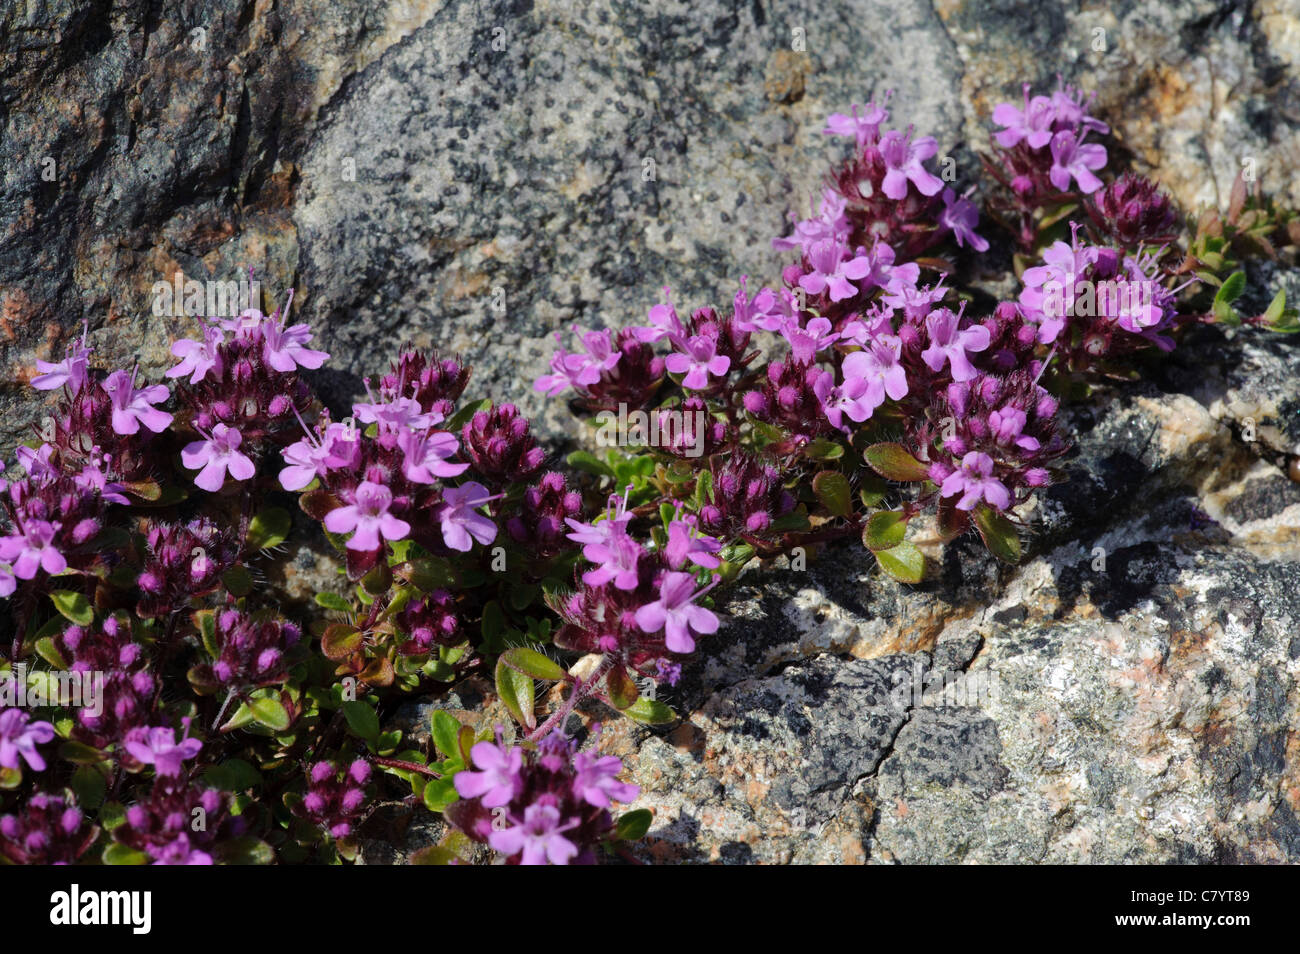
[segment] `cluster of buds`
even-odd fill
[[[68,670],[88,678],[95,674],[104,675],[99,707],[82,707],[77,710],[73,738],[99,748],[123,739],[131,730],[148,725],[154,714],[158,699],[159,683],[150,668],[150,660],[144,645],[134,639],[130,621],[110,614],[99,623],[88,627],[70,626],[56,638],[56,646],[68,664]]]
[[[582,509],[582,499],[579,493],[569,490],[565,476],[557,472],[548,472],[535,484],[527,488],[519,502],[517,513],[506,520],[506,528],[510,538],[528,550],[539,559],[545,560],[571,548],[566,538],[566,520],[578,517]]]
[[[231,608],[215,612],[214,639],[217,656],[213,661],[194,667],[190,680],[200,686],[218,686],[245,689],[282,683],[287,675],[285,652],[297,644],[302,634],[295,624],[263,614],[250,615]]]
[[[482,476],[490,486],[502,486],[507,484],[527,481],[539,471],[545,459],[545,451],[531,438],[529,421],[521,415],[513,404],[503,404],[490,410],[476,412],[464,426],[461,434],[465,452],[476,474]]]
[[[410,347],[404,347],[397,360],[391,363],[391,371],[380,380],[380,395],[383,400],[392,401],[403,396],[409,396],[430,413],[450,417],[469,380],[471,368],[455,359],[440,357],[436,350],[428,354]]]
[[[446,820],[472,839],[486,844],[505,857],[507,864],[541,865],[591,864],[596,860],[595,849],[613,832],[614,824],[609,810],[615,802],[629,803],[639,795],[639,787],[617,780],[623,765],[618,758],[579,751],[574,742],[556,731],[529,749],[505,745],[499,726],[496,742],[477,742],[469,752],[474,767],[457,773],[453,780],[460,799],[446,809]]]
[[[1178,217],[1170,197],[1153,182],[1145,177],[1131,173],[1125,173],[1106,187],[1093,193],[1086,207],[1093,225],[1103,239],[1108,239],[1126,250],[1135,251],[1141,246],[1163,246],[1172,241],[1178,225]]]
[[[343,838],[351,834],[357,819],[361,814],[367,799],[365,788],[371,777],[371,765],[363,759],[357,759],[344,768],[330,761],[318,761],[309,769],[307,790],[301,801],[294,805],[295,813],[326,831],[335,838]]]
[[[137,607],[138,614],[145,618],[163,617],[187,605],[191,599],[211,593],[220,586],[222,574],[236,563],[240,553],[233,534],[206,517],[200,517],[183,524],[157,523],[148,530],[147,539],[149,550],[138,578],[141,597]]]
[[[436,646],[452,646],[462,641],[461,623],[456,611],[454,596],[446,590],[438,589],[424,595],[412,598],[403,608],[399,616],[401,629],[410,639],[399,648],[404,655],[417,655],[427,653]]]
[[[69,865],[78,862],[98,837],[99,831],[70,797],[36,791],[26,798],[21,813],[0,816],[0,854],[11,863],[22,865]]]
[[[10,596],[15,590],[17,580],[32,580],[42,573],[53,576],[70,568],[85,569],[100,556],[87,546],[102,529],[106,494],[84,475],[66,473],[59,466],[58,451],[48,443],[36,451],[23,448],[18,455],[19,462],[28,472],[28,476],[9,484],[0,479],[0,504],[8,517],[9,529],[0,535],[0,596]]]
[[[794,510],[795,498],[783,487],[781,473],[777,468],[748,453],[739,451],[729,455],[719,455],[711,459],[712,494],[698,509],[699,529],[724,541],[741,537],[759,540],[768,534],[774,520]]]
[[[124,822],[113,831],[113,837],[119,843],[148,855],[157,865],[211,865],[215,863],[212,851],[223,841],[239,836],[244,831],[244,819],[230,814],[226,797],[216,789],[201,788],[185,779],[160,775],[146,797],[126,808]]]

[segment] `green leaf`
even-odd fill
[[[216,629],[215,612],[211,610],[199,610],[194,615],[194,620],[196,627],[199,631],[201,640],[205,650],[211,658],[216,659],[220,654],[219,648],[216,641]]]
[[[342,707],[344,715],[349,727],[356,735],[369,743],[377,744],[380,732],[380,726],[377,711],[362,699],[343,703]]]
[[[103,850],[102,860],[105,865],[121,866],[126,865],[145,865],[150,862],[150,858],[145,852],[132,849],[122,843],[112,842]]]
[[[714,501],[713,480],[711,471],[703,470],[697,475],[694,496],[697,509],[706,504],[712,504]]]
[[[289,727],[291,720],[288,712],[278,698],[264,697],[250,700],[248,704],[256,721],[261,724],[278,732],[284,731]]]
[[[860,475],[859,488],[859,498],[865,507],[870,508],[877,506],[888,495],[888,486],[882,478],[873,473],[864,472]]]
[[[769,526],[769,530],[773,532],[784,532],[803,531],[810,528],[810,521],[801,504],[798,509],[774,519]]]
[[[484,399],[474,402],[468,402],[460,408],[444,423],[439,428],[454,432],[459,432],[463,426],[479,411],[488,411],[492,406],[492,401],[488,399]]]
[[[315,602],[320,606],[328,610],[346,613],[350,613],[352,608],[350,603],[346,599],[340,595],[332,592],[322,592],[315,595]]]
[[[598,476],[604,476],[615,477],[614,469],[589,452],[580,450],[572,453],[568,456],[567,463],[572,468]]]
[[[1232,326],[1236,326],[1242,323],[1231,304],[1243,293],[1245,286],[1245,276],[1244,272],[1239,271],[1234,273],[1225,280],[1217,292],[1214,299],[1212,309],[1216,319],[1222,323]]]
[[[814,476],[812,487],[815,494],[822,505],[832,515],[845,518],[850,517],[852,512],[852,494],[848,479],[839,471],[823,471]]]
[[[454,778],[444,778],[440,779],[431,779],[426,783],[423,794],[424,804],[430,811],[441,812],[449,805],[456,801],[459,797],[454,785]]]
[[[561,680],[564,676],[564,669],[548,657],[532,649],[524,647],[518,647],[502,653],[501,660],[507,665],[516,670],[534,678],[546,680]]]
[[[88,626],[93,622],[94,616],[93,609],[88,599],[83,593],[67,590],[55,590],[50,593],[51,600],[56,610],[67,619],[79,626]]]
[[[1019,563],[1021,556],[1021,545],[1016,526],[1004,515],[981,503],[973,515],[975,525],[986,546],[993,555],[1004,562],[1014,565]]]
[[[214,850],[215,859],[219,864],[234,865],[271,865],[275,863],[275,851],[269,844],[253,836],[241,836],[219,843]]]
[[[204,779],[213,787],[226,792],[243,792],[261,785],[262,781],[261,773],[247,761],[237,758],[229,758],[219,764],[213,765],[206,769],[203,774]]]
[[[438,750],[448,759],[456,757],[459,753],[458,736],[461,726],[456,719],[443,710],[435,710],[431,719],[431,732],[433,740]]]
[[[837,460],[844,456],[845,450],[842,444],[825,438],[819,438],[805,447],[803,452],[810,460],[825,461]]]
[[[253,517],[250,523],[247,535],[247,543],[253,550],[262,550],[272,548],[284,542],[290,532],[292,520],[290,513],[285,509],[277,507],[268,507]]]
[[[502,648],[501,640],[506,628],[506,621],[504,611],[498,602],[494,600],[489,602],[484,606],[481,624],[481,634],[485,647],[491,650]]]
[[[663,724],[675,721],[677,716],[673,710],[662,702],[641,697],[631,706],[626,709],[622,710],[622,714],[638,722],[649,724]]]
[[[873,551],[888,550],[902,543],[904,539],[907,522],[902,511],[879,511],[872,514],[868,520],[862,536],[864,545]]]
[[[92,812],[98,809],[103,802],[108,787],[103,773],[97,768],[87,765],[80,765],[73,774],[69,784],[77,796],[78,805],[87,812]]]
[[[648,831],[653,819],[653,813],[647,809],[638,809],[622,814],[616,824],[614,836],[618,840],[635,841],[643,837]]]
[[[863,455],[866,463],[879,474],[887,479],[905,482],[921,481],[928,478],[928,467],[918,460],[898,443],[878,443],[867,448]]]
[[[883,570],[894,578],[902,582],[915,584],[921,582],[924,575],[924,557],[916,546],[906,541],[891,548],[874,553]]]
[[[442,558],[428,558],[411,562],[402,574],[414,586],[426,593],[438,589],[449,589],[458,587],[458,577],[448,561]]]
[[[68,665],[51,637],[42,637],[36,641],[35,648],[39,656],[51,665],[54,669],[62,671],[67,669]]]
[[[617,709],[626,710],[637,702],[639,695],[639,691],[634,681],[622,664],[617,664],[607,673],[605,682],[610,700]]]
[[[530,677],[509,667],[503,659],[499,659],[495,671],[496,689],[503,703],[514,718],[529,729],[535,728],[534,705],[534,684]]]
[[[243,565],[237,565],[230,568],[223,573],[222,579],[223,583],[229,592],[237,597],[247,596],[253,590],[253,579],[248,570]]]

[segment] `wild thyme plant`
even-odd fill
[[[95,368],[86,336],[30,381],[54,400],[3,486],[0,579],[11,630],[0,680],[0,857],[15,863],[339,862],[357,857],[368,819],[382,805],[442,813],[449,834],[414,860],[433,863],[470,860],[475,842],[511,863],[584,863],[620,855],[651,826],[648,810],[618,811],[639,797],[620,763],[571,734],[578,713],[667,724],[677,717],[644,686],[674,683],[721,624],[711,594],[753,560],[805,556],[833,540],[859,536],[885,573],[907,584],[922,580],[926,563],[908,528],[923,519],[946,541],[972,531],[1004,562],[1021,558],[1017,508],[1061,476],[1055,466],[1070,444],[1058,419],[1060,404],[1103,377],[1133,377],[1138,356],[1172,350],[1186,325],[1203,322],[1297,330],[1281,293],[1261,316],[1238,316],[1242,259],[1296,241],[1297,223],[1239,180],[1226,215],[1203,214],[1189,234],[1167,194],[1131,172],[1106,183],[1106,127],[1077,91],[1065,87],[995,108],[985,209],[931,170],[937,141],[890,128],[884,102],[830,116],[825,133],[849,140],[849,154],[829,172],[813,212],[772,245],[789,259],[771,287],[741,279],[730,306],[679,311],[668,289],[637,326],[573,331],[534,386],[585,411],[596,444],[555,469],[515,404],[465,399],[471,370],[455,358],[404,349],[343,420],[333,420],[303,376],[329,359],[288,309],[211,320],[175,345],[166,383],[142,383],[136,370]],[[270,579],[293,525],[295,503],[339,553],[346,586],[318,593],[314,612],[282,608]],[[426,745],[384,724],[403,698],[439,696],[460,679],[490,672],[505,718],[468,726],[435,708]],[[998,303],[963,283],[960,261],[1014,249],[1018,294]],[[537,680],[558,684],[539,711]]]

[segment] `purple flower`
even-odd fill
[[[718,617],[706,608],[695,605],[693,601],[717,584],[717,578],[707,587],[696,592],[694,574],[682,572],[667,572],[660,586],[660,599],[639,608],[634,615],[639,628],[650,634],[666,628],[666,646],[671,652],[686,653],[692,652],[696,646],[690,633],[707,634],[715,633],[719,625]]]
[[[43,721],[31,722],[29,714],[15,707],[0,711],[0,767],[11,769],[20,769],[20,759],[25,761],[33,771],[44,771],[46,764],[36,746],[53,740],[55,733],[53,724]]]
[[[730,357],[716,354],[716,340],[703,335],[695,335],[676,343],[681,350],[668,355],[665,360],[667,370],[676,374],[685,374],[682,383],[683,387],[693,390],[700,390],[708,387],[710,375],[721,378],[726,375],[730,367]]]
[[[948,497],[963,494],[955,506],[958,510],[971,511],[982,499],[998,510],[1006,509],[1010,504],[1009,493],[1003,484],[991,476],[994,465],[992,458],[986,454],[972,451],[965,454],[959,469],[954,471],[943,480],[941,487],[941,497]]]
[[[220,379],[223,370],[221,353],[219,349],[224,340],[224,334],[218,326],[210,325],[204,329],[204,339],[201,343],[187,339],[179,340],[172,344],[170,351],[172,355],[182,359],[181,363],[167,370],[164,375],[170,379],[190,374],[190,384],[197,384],[205,378],[210,370]]]
[[[980,324],[959,331],[960,316],[945,308],[939,308],[933,312],[925,319],[931,346],[923,351],[922,358],[932,371],[938,372],[948,363],[954,381],[966,381],[975,377],[978,372],[969,362],[966,352],[979,352],[986,349],[991,341],[989,331]]]
[[[1051,141],[1056,113],[1051,99],[1045,96],[1029,97],[1030,83],[1023,86],[1024,108],[1020,109],[1010,103],[1002,103],[994,108],[992,120],[1005,128],[996,135],[997,142],[1005,148],[1011,148],[1024,139],[1032,149],[1039,149]]]
[[[409,397],[397,397],[389,401],[353,404],[355,418],[364,424],[376,423],[378,432],[382,435],[401,435],[408,431],[421,431],[442,422],[442,414],[436,411],[426,412],[418,401]],[[365,380],[369,389],[369,379]]]
[[[834,240],[825,240],[814,243],[806,254],[812,271],[799,277],[798,285],[810,294],[818,295],[828,290],[831,300],[836,302],[851,298],[859,292],[851,281],[865,278],[873,272],[874,263],[861,248],[852,259],[846,260],[847,248],[839,242]]]
[[[747,275],[740,278],[740,286],[734,299],[733,320],[734,327],[742,332],[751,333],[757,330],[769,330],[768,323],[772,314],[776,308],[776,297],[772,290],[765,287],[756,292],[752,300],[747,293]]]
[[[1040,443],[1037,439],[1022,433],[1027,421],[1027,412],[1009,405],[990,413],[988,421],[991,434],[999,444],[1013,444],[1027,451],[1033,452],[1040,449]]]
[[[292,372],[298,367],[317,370],[331,355],[305,347],[313,335],[308,324],[298,324],[284,328],[283,317],[278,321],[267,320],[262,326],[264,360],[269,366],[280,372]]]
[[[638,341],[645,343],[654,343],[666,337],[672,342],[684,341],[686,337],[685,329],[671,302],[669,288],[664,287],[665,302],[649,308],[648,317],[651,323],[647,326],[635,326],[631,329]]]
[[[562,833],[579,825],[579,820],[574,818],[562,824],[559,810],[552,805],[534,804],[526,808],[522,823],[506,829],[492,832],[489,837],[489,843],[492,848],[508,856],[522,853],[521,865],[537,865],[548,864],[565,865],[578,854],[578,847],[564,837]]]
[[[444,502],[435,513],[440,523],[444,542],[449,548],[462,552],[471,551],[474,540],[484,545],[491,543],[496,537],[497,527],[493,520],[477,512],[477,508],[500,496],[490,495],[488,489],[478,482],[469,481],[458,487],[449,488],[443,493]]]
[[[978,252],[986,252],[989,246],[987,241],[973,230],[978,225],[979,215],[977,206],[964,196],[958,196],[949,188],[945,188],[942,196],[945,207],[938,217],[939,224],[951,230],[958,245],[963,248],[968,244]]]
[[[810,363],[816,354],[828,348],[838,340],[840,335],[832,331],[833,326],[830,320],[824,317],[817,317],[808,321],[807,325],[801,329],[796,321],[786,322],[781,328],[781,334],[790,346],[793,359],[799,363]]]
[[[169,389],[163,385],[154,385],[138,389],[134,387],[135,371],[130,373],[120,370],[112,373],[102,382],[101,387],[110,395],[112,408],[111,421],[114,432],[121,435],[131,435],[137,433],[141,424],[156,434],[165,429],[173,421],[173,415],[151,406],[165,400],[171,395]]]
[[[521,771],[523,764],[523,752],[518,748],[508,749],[500,743],[482,741],[475,744],[470,751],[471,760],[479,771],[464,770],[454,775],[454,785],[459,795],[464,798],[482,797],[482,804],[489,808],[505,806],[512,800],[521,783]]]
[[[671,568],[680,569],[688,559],[696,565],[711,569],[715,569],[720,566],[720,560],[715,554],[721,549],[721,541],[711,536],[700,534],[696,527],[696,517],[689,516],[684,519],[675,519],[669,522],[667,532],[667,540],[664,547],[664,556]]]
[[[1103,168],[1108,160],[1105,147],[1099,144],[1082,142],[1082,135],[1077,136],[1071,132],[1059,132],[1051,140],[1052,165],[1048,176],[1053,186],[1062,192],[1069,191],[1071,178],[1077,182],[1081,192],[1089,194],[1102,187],[1103,183],[1091,171]]]
[[[76,392],[87,382],[89,369],[88,356],[92,349],[86,345],[88,330],[87,324],[80,340],[72,345],[64,361],[57,363],[50,363],[37,359],[36,366],[41,373],[31,380],[32,386],[39,390],[54,390],[65,385],[72,394]]]
[[[250,458],[238,450],[243,438],[238,430],[218,422],[213,428],[210,436],[205,434],[205,440],[189,443],[181,452],[182,462],[187,469],[196,470],[201,469],[195,480],[196,487],[212,492],[219,490],[224,483],[227,473],[235,480],[247,480],[254,476],[255,468]]]
[[[331,469],[345,464],[351,457],[340,460],[340,444],[349,445],[348,433],[355,435],[355,431],[343,424],[332,423],[327,426],[324,436],[316,440],[309,431],[305,438],[286,447],[282,452],[282,456],[287,465],[279,474],[279,481],[285,490],[298,491],[306,487],[318,476],[322,477]]]
[[[194,866],[211,865],[215,863],[211,855],[191,844],[188,834],[181,831],[172,841],[160,846],[149,845],[146,849],[149,855],[155,859],[154,865],[179,865]]]
[[[448,458],[457,452],[459,445],[455,435],[445,431],[430,431],[421,434],[407,430],[400,433],[397,444],[403,453],[402,473],[410,480],[417,483],[432,484],[437,478],[458,476],[470,467],[468,463],[449,462]]]
[[[576,773],[572,785],[574,795],[594,807],[609,808],[612,801],[629,803],[639,796],[639,786],[618,781],[617,776],[623,767],[620,759],[614,756],[598,756],[585,752],[578,752],[572,762]]]
[[[606,329],[583,333],[576,325],[571,329],[586,348],[587,353],[569,353],[563,348],[561,335],[556,331],[555,337],[559,345],[551,360],[552,374],[539,377],[534,384],[534,389],[552,396],[560,393],[569,387],[579,388],[597,384],[605,372],[611,370],[620,360],[622,352],[613,346],[612,333]]]
[[[935,155],[938,147],[935,137],[923,137],[914,141],[910,141],[910,132],[906,135],[897,131],[889,131],[881,137],[879,148],[887,169],[882,185],[882,190],[887,197],[898,201],[907,196],[907,184],[910,180],[924,196],[933,196],[943,188],[942,181],[927,171],[921,163]]]
[[[845,358],[842,367],[846,383],[855,379],[861,380],[867,385],[866,396],[872,409],[883,403],[886,396],[894,400],[900,400],[907,395],[909,388],[905,369],[900,362],[902,347],[901,339],[893,335],[879,335],[873,339],[866,350],[852,353]],[[856,422],[867,418],[859,418],[851,416]]]
[[[1073,311],[1075,286],[1087,269],[1098,261],[1101,250],[1095,247],[1078,245],[1077,228],[1072,243],[1057,241],[1043,253],[1044,265],[1027,268],[1022,277],[1025,287],[1018,298],[1027,318],[1039,325],[1038,341],[1044,344],[1054,342],[1064,327],[1066,314]]]
[[[158,775],[165,777],[176,777],[180,775],[183,761],[194,758],[203,746],[197,738],[183,738],[177,743],[173,729],[166,727],[139,727],[128,731],[123,743],[125,749],[137,761],[147,764],[153,764]]]
[[[858,149],[876,141],[879,134],[879,127],[888,117],[888,110],[871,102],[859,112],[859,107],[855,102],[852,106],[850,115],[835,113],[828,116],[826,128],[822,131],[824,135],[835,135],[854,138]]]
[[[24,521],[21,532],[0,539],[0,560],[12,564],[13,575],[20,579],[32,579],[41,568],[53,576],[67,569],[67,561],[54,545],[53,540],[61,528],[61,523],[29,518]]]
[[[797,249],[807,251],[815,243],[821,241],[843,242],[847,240],[851,230],[846,213],[847,204],[845,199],[831,189],[823,189],[819,211],[815,210],[809,219],[795,222],[793,233],[789,236],[772,239],[773,250],[782,251]],[[810,196],[810,207],[813,201]]]
[[[389,513],[393,497],[388,487],[367,480],[361,482],[353,493],[353,503],[332,510],[324,518],[324,527],[332,533],[353,533],[346,546],[349,550],[372,551],[380,546],[382,540],[394,541],[404,539],[410,531],[410,524]]]
[[[605,543],[592,543],[583,548],[584,557],[598,567],[583,574],[583,582],[591,586],[599,586],[611,580],[618,589],[628,591],[636,589],[639,582],[637,569],[639,559],[644,552],[641,546],[623,530],[619,530]]]

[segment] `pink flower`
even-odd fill
[[[186,832],[181,832],[171,841],[161,846],[147,845],[146,850],[155,860],[154,865],[191,866],[199,866],[214,865],[214,860],[211,855],[192,845]]]
[[[888,110],[871,102],[859,112],[859,107],[855,102],[852,106],[850,115],[835,113],[828,116],[826,128],[822,131],[824,135],[835,135],[854,138],[858,149],[876,141],[879,133],[879,127],[888,117]]]
[[[482,797],[482,804],[489,808],[505,806],[512,800],[521,783],[521,771],[523,764],[523,752],[518,748],[506,749],[503,745],[481,740],[470,749],[471,760],[478,771],[464,770],[454,775],[454,785],[459,795],[464,798]]]
[[[546,804],[532,804],[527,807],[521,824],[499,831],[493,830],[489,836],[489,843],[492,848],[509,857],[521,853],[521,865],[539,865],[546,864],[565,865],[578,854],[578,847],[563,836],[563,832],[575,827],[580,823],[575,818],[561,824],[561,815],[556,807]]]
[[[1091,172],[1105,167],[1107,160],[1106,148],[1099,144],[1082,142],[1082,135],[1077,136],[1071,132],[1059,132],[1052,138],[1051,145],[1053,163],[1049,173],[1049,178],[1053,186],[1062,192],[1069,191],[1071,177],[1077,182],[1081,192],[1088,195],[1100,188],[1104,183]]]
[[[129,731],[124,739],[123,746],[130,755],[138,761],[147,764],[153,764],[158,775],[164,777],[175,777],[180,775],[183,761],[194,758],[203,746],[199,739],[185,738],[176,742],[173,729],[165,727],[139,727]]]
[[[851,280],[858,280],[866,277],[872,273],[874,264],[861,248],[852,259],[845,260],[847,249],[836,240],[825,240],[814,243],[806,254],[812,271],[799,277],[798,285],[807,292],[816,295],[828,290],[831,301],[840,301],[851,298],[858,293],[858,288],[853,285]]]
[[[991,476],[994,465],[992,458],[986,454],[972,451],[965,454],[959,469],[954,471],[943,480],[941,487],[941,497],[947,497],[963,494],[955,508],[966,511],[972,510],[982,499],[998,510],[1006,509],[1010,504],[1009,493],[1003,484]]]
[[[317,370],[331,355],[305,347],[313,335],[308,324],[298,324],[284,328],[282,318],[279,322],[267,320],[262,326],[263,344],[263,354],[267,364],[279,372],[292,372],[298,367]]]
[[[111,421],[114,432],[121,435],[137,434],[141,423],[153,433],[159,433],[171,424],[174,416],[151,406],[167,399],[171,393],[165,385],[154,385],[138,389],[134,387],[135,371],[129,373],[119,370],[111,373],[100,385],[110,396],[112,408]]]
[[[398,438],[398,445],[403,453],[402,473],[410,480],[417,483],[432,484],[438,478],[458,476],[470,467],[468,463],[449,462],[448,458],[458,451],[459,443],[454,435],[445,431],[430,431],[420,434],[409,430],[401,433]]]
[[[999,132],[995,137],[998,143],[1005,148],[1012,147],[1025,139],[1030,147],[1037,150],[1051,142],[1056,111],[1050,98],[1041,95],[1029,98],[1030,83],[1023,86],[1024,108],[1020,109],[1010,103],[1002,103],[995,107],[992,115],[993,121],[1006,128]]]
[[[1038,342],[1047,344],[1054,341],[1064,327],[1067,313],[1072,313],[1076,285],[1087,269],[1098,261],[1100,250],[1095,247],[1078,245],[1077,232],[1070,244],[1059,240],[1043,252],[1044,265],[1027,268],[1022,277],[1025,287],[1018,298],[1027,319],[1039,325]]]
[[[772,239],[773,250],[782,251],[797,249],[808,251],[814,243],[821,241],[846,242],[851,230],[846,213],[847,201],[831,189],[823,189],[819,212],[815,210],[809,219],[795,222],[793,233],[789,236]],[[814,200],[810,196],[810,206]]]
[[[353,493],[353,503],[331,510],[324,519],[325,528],[334,534],[353,533],[345,546],[349,549],[368,552],[377,549],[383,540],[394,541],[404,539],[410,532],[410,524],[389,513],[393,498],[388,486],[363,480]]]
[[[84,328],[80,341],[73,344],[63,362],[51,363],[36,359],[36,367],[41,373],[31,380],[32,386],[39,390],[54,390],[66,384],[70,393],[76,393],[87,381],[89,369],[88,357],[92,349],[86,345],[88,331],[88,323]]]
[[[1027,451],[1033,452],[1040,449],[1040,443],[1037,439],[1022,433],[1027,420],[1026,412],[1012,406],[1007,406],[990,413],[988,421],[991,434],[999,444],[1013,444]]]
[[[604,373],[614,368],[621,358],[621,352],[613,346],[612,333],[607,329],[582,333],[576,325],[571,329],[587,349],[587,353],[570,353],[565,350],[559,332],[554,333],[559,346],[551,359],[552,374],[539,377],[534,384],[534,389],[553,396],[570,387],[579,388],[597,384]]]
[[[61,523],[28,518],[24,521],[20,532],[0,539],[0,560],[12,564],[13,575],[20,579],[33,579],[40,569],[54,576],[67,568],[67,561],[52,542],[61,528]]]
[[[945,188],[942,196],[945,207],[938,217],[939,224],[951,230],[959,247],[964,247],[968,244],[978,252],[986,252],[989,246],[988,241],[974,232],[979,220],[978,208],[968,198],[956,195],[951,188]]]
[[[671,568],[680,569],[688,559],[694,564],[710,569],[715,569],[720,566],[720,559],[715,555],[721,548],[721,541],[711,536],[700,534],[696,528],[696,517],[689,516],[685,519],[675,519],[669,522],[668,527],[667,540],[664,547],[664,556]]]
[[[739,330],[747,333],[767,329],[767,322],[776,308],[776,296],[769,288],[763,287],[750,299],[747,293],[747,276],[741,276],[739,289],[734,299],[733,316],[733,324]]]
[[[813,390],[821,405],[822,412],[833,427],[845,431],[844,417],[859,423],[868,419],[883,400],[871,401],[867,382],[860,378],[847,378],[841,386],[834,386],[834,372],[824,370],[814,384]]]
[[[324,434],[318,441],[308,432],[305,438],[285,448],[281,455],[288,465],[280,472],[279,479],[282,486],[289,491],[299,491],[307,486],[318,476],[323,477],[329,470],[348,465],[354,460],[359,443],[356,430],[341,423],[330,423]]]
[[[887,197],[898,201],[907,196],[907,184],[909,179],[924,196],[933,196],[943,188],[942,181],[927,171],[922,164],[924,160],[933,157],[937,151],[937,141],[932,137],[924,137],[911,142],[910,132],[906,135],[897,131],[889,131],[881,137],[879,148],[887,169],[882,185],[882,190]]]
[[[421,404],[412,397],[397,397],[388,402],[357,403],[352,406],[356,419],[365,424],[377,423],[380,435],[402,435],[409,430],[421,431],[442,422],[442,415],[437,412],[425,412]]]
[[[44,721],[30,722],[30,714],[15,708],[0,710],[0,768],[19,769],[23,759],[33,771],[43,771],[47,765],[36,747],[54,740],[55,734],[53,724]]]
[[[591,586],[599,586],[613,579],[616,588],[627,591],[635,590],[639,582],[637,570],[638,561],[643,552],[642,547],[623,530],[611,536],[608,542],[587,544],[583,551],[585,559],[597,564],[597,568],[583,573],[583,582]]]
[[[462,552],[471,551],[474,540],[486,546],[496,538],[497,526],[489,517],[477,512],[477,508],[500,496],[490,495],[486,487],[476,481],[469,481],[458,487],[449,488],[443,493],[444,502],[435,513],[440,522],[444,542],[449,548]]]
[[[832,331],[832,323],[827,317],[818,317],[810,319],[806,326],[801,329],[795,320],[782,325],[781,334],[790,346],[792,355],[795,361],[802,363],[810,362],[816,354],[828,348],[838,340],[840,335]]]
[[[225,481],[227,474],[235,480],[247,480],[254,476],[255,468],[250,458],[238,450],[243,438],[238,430],[218,422],[205,440],[189,443],[181,452],[182,462],[186,468],[193,470],[201,469],[195,480],[195,484],[202,489],[214,492],[220,489]]]
[[[730,367],[730,358],[724,355],[716,355],[716,340],[702,335],[695,335],[676,343],[681,350],[668,355],[665,360],[665,367],[672,373],[685,374],[682,384],[686,389],[699,390],[706,388],[709,383],[709,376],[722,377],[726,375]]]
[[[846,383],[854,379],[862,380],[867,386],[867,397],[873,409],[884,402],[886,395],[893,400],[900,400],[908,394],[908,383],[905,369],[900,362],[902,347],[901,339],[896,336],[882,334],[874,338],[866,350],[852,353],[845,358],[842,367]],[[853,417],[858,421],[866,419]]]
[[[706,608],[695,605],[693,601],[717,584],[717,576],[712,584],[696,592],[694,574],[682,572],[668,572],[663,579],[658,600],[640,607],[635,613],[635,620],[639,628],[648,633],[666,630],[666,646],[671,651],[681,653],[693,652],[695,645],[691,633],[708,634],[715,633],[719,625],[718,617]]]
[[[979,352],[986,349],[991,341],[989,331],[980,324],[959,331],[960,316],[945,308],[940,308],[932,312],[925,320],[931,345],[922,352],[922,358],[932,371],[938,372],[948,363],[954,381],[962,382],[974,378],[978,372],[969,362],[966,352]]]
[[[185,339],[174,342],[170,349],[172,355],[182,359],[181,363],[167,370],[164,375],[170,379],[190,374],[190,384],[196,384],[204,379],[211,370],[220,378],[223,369],[219,346],[224,342],[224,334],[218,326],[210,325],[204,329],[204,340],[201,342]]]
[[[641,792],[637,785],[619,782],[617,776],[623,767],[620,759],[614,756],[599,757],[587,752],[578,752],[572,761],[576,772],[572,785],[573,793],[593,807],[608,808],[612,801],[631,803]]]

